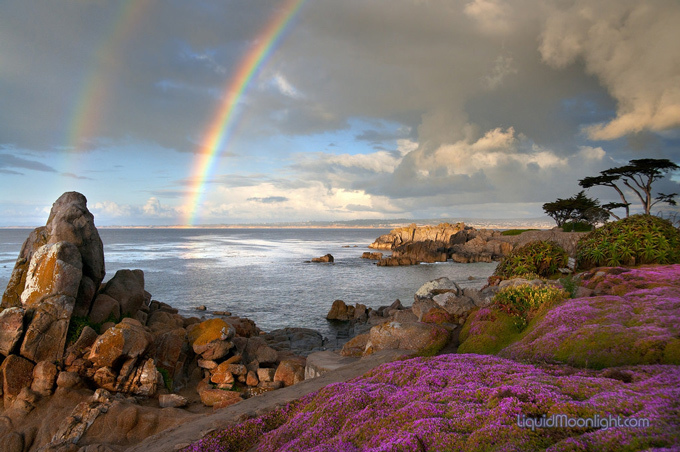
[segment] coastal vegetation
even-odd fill
[[[680,262],[680,231],[670,221],[651,215],[635,215],[607,224],[597,229],[581,239],[578,244],[577,258],[579,267],[586,269],[596,266],[609,266],[651,264],[667,264]]]
[[[551,277],[557,273],[559,268],[563,268],[567,266],[568,256],[565,250],[556,243],[548,241],[535,241],[515,249],[501,260],[494,273],[495,276],[501,279],[507,279],[515,277],[533,277],[534,275],[547,278]]]
[[[535,231],[538,229],[511,229],[503,231],[501,233],[502,236],[517,236],[523,233],[524,232],[531,231]]]
[[[652,191],[652,186],[654,182],[663,178],[671,172],[680,170],[680,166],[666,159],[637,159],[631,161],[626,165],[609,169],[601,172],[599,176],[587,177],[579,181],[580,186],[587,189],[596,186],[610,187],[616,191],[621,199],[621,203],[609,203],[602,207],[616,218],[620,219],[610,211],[615,208],[625,208],[626,217],[630,216],[630,203],[627,199],[625,193],[618,184],[622,184],[634,193],[641,203],[644,214],[651,215],[651,208],[659,203],[666,203],[670,205],[676,205],[675,197],[677,193],[664,194],[660,193],[654,198]]]

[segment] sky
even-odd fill
[[[677,0],[309,0],[5,0],[0,3],[0,226],[37,226],[45,223],[52,203],[66,190],[84,193],[97,225],[190,225],[407,218],[534,218],[543,215],[542,204],[580,192],[578,180],[638,158],[664,158],[680,164],[680,4]],[[654,184],[660,193],[680,192],[680,173]],[[619,200],[613,189],[593,188],[587,194],[606,202]]]

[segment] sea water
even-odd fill
[[[235,315],[252,319],[264,331],[287,327],[303,327],[315,329],[332,338],[337,330],[325,318],[334,300],[341,299],[350,304],[360,303],[375,309],[399,299],[405,307],[411,305],[415,291],[427,281],[445,276],[455,281],[462,287],[481,287],[496,267],[496,263],[457,264],[452,262],[400,267],[377,267],[374,261],[360,258],[362,254],[377,237],[390,231],[383,229],[317,229],[311,228],[289,229],[116,229],[99,228],[104,247],[107,281],[120,269],[140,269],[144,271],[146,289],[155,299],[176,307],[182,315],[200,317],[214,311],[228,311]],[[0,229],[0,287],[4,290],[21,247],[30,229]],[[335,262],[331,264],[308,262],[327,253],[334,255]],[[207,306],[207,312],[196,311],[196,306]]]

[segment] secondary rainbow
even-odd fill
[[[233,76],[229,79],[224,91],[224,97],[205,134],[205,138],[197,153],[191,176],[192,182],[188,193],[189,199],[186,217],[186,225],[194,225],[197,219],[199,210],[205,191],[205,185],[213,170],[218,157],[223,150],[237,122],[237,107],[252,79],[256,75],[278,44],[296,15],[306,0],[287,0],[279,11],[267,24],[259,34],[255,44],[245,57],[240,62]]]
[[[95,137],[101,126],[104,113],[108,107],[113,93],[113,84],[120,64],[123,47],[135,33],[149,9],[151,2],[136,0],[126,0],[121,2],[116,15],[110,22],[108,32],[104,34],[100,44],[94,51],[91,64],[88,72],[83,79],[82,87],[72,109],[67,128],[66,147],[77,156],[77,152],[82,150],[84,141]]]

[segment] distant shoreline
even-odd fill
[[[460,222],[477,229],[495,229],[499,230],[516,229],[550,229],[555,226],[551,222],[538,219],[527,219],[523,222],[519,219],[504,220],[500,219],[486,220],[468,220],[459,221],[447,220],[402,221],[370,224],[339,224],[335,223],[327,224],[258,224],[210,225],[185,226],[181,225],[126,225],[118,226],[114,225],[102,226],[96,226],[100,229],[177,229],[195,230],[216,229],[391,229],[405,227],[415,223],[419,227],[430,225],[435,225],[448,222],[454,224]],[[30,230],[39,226],[0,226],[0,230],[14,229],[19,230]]]

